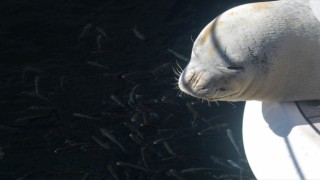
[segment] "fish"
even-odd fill
[[[165,148],[168,152],[169,154],[173,156],[177,156],[177,155],[170,146],[167,141],[164,141],[163,144]]]
[[[209,168],[186,168],[188,169],[184,169],[179,172],[183,174],[188,173],[193,173],[201,171],[223,171],[219,169]]]
[[[38,76],[36,76],[34,80],[35,84],[35,93],[38,94],[39,94],[39,85],[40,77]]]
[[[115,180],[120,180],[120,179],[111,165],[107,165],[107,166],[109,172]]]
[[[123,107],[127,107],[120,101],[120,99],[115,96],[116,95],[111,95],[110,98],[119,105]]]
[[[84,114],[76,113],[71,114],[75,117],[77,117],[87,119],[97,120],[101,120],[102,119],[91,117],[93,116],[89,116]]]
[[[139,84],[138,84],[134,86],[131,91],[129,95],[129,97],[128,104],[132,106],[130,107],[134,106],[131,104],[135,103],[135,99],[134,96],[135,90],[141,85]]]
[[[235,162],[231,160],[227,160],[228,163],[233,167],[239,169],[243,169],[243,167],[242,167],[237,163],[235,163]]]
[[[150,168],[147,162],[146,147],[141,147],[140,149],[142,160],[145,166],[145,167]]]
[[[233,145],[237,152],[240,157],[241,157],[241,153],[238,146],[237,145],[234,139],[233,133],[232,133],[231,129],[227,129],[227,134],[229,139]]]
[[[134,26],[133,29],[134,35],[139,39],[144,41],[145,39],[146,41],[146,38],[142,33],[138,31],[136,26]]]
[[[83,29],[80,34],[79,36],[79,40],[83,39],[86,35],[89,30],[91,29],[92,25],[91,23],[88,23]]]
[[[111,149],[109,144],[105,142],[103,142],[95,137],[96,136],[91,136],[94,141],[102,147],[107,150],[110,150]]]
[[[96,42],[99,53],[100,52],[102,47],[102,36],[100,33],[97,37]]]
[[[128,153],[127,151],[121,143],[117,140],[115,136],[111,134],[108,130],[104,128],[100,128],[100,132],[105,136],[109,138],[111,141],[118,145],[123,152]]]
[[[98,67],[106,70],[110,70],[110,68],[101,64],[91,61],[87,61],[88,64],[94,66],[94,67]]]
[[[103,29],[99,27],[96,27],[96,31],[100,34],[107,40],[109,39],[109,38]]]
[[[148,173],[160,173],[161,171],[156,170],[152,170],[148,168],[146,168],[136,165],[124,162],[116,162],[116,164],[117,166],[128,167],[142,171]]]
[[[189,62],[189,58],[186,57],[180,54],[169,48],[167,51],[169,52],[179,59],[186,62]]]

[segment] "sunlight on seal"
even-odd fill
[[[288,101],[318,99],[320,98],[320,62],[320,24],[310,8],[306,0],[299,0],[291,1],[283,0],[242,5],[229,10],[217,17],[204,28],[195,41],[192,49],[191,60],[180,76],[179,81],[179,87],[182,91],[195,97],[212,101],[242,101],[251,100],[274,101]]]
[[[198,98],[215,101],[246,101],[243,120],[243,146],[250,166],[257,179],[320,179],[318,164],[320,160],[320,111],[314,109],[303,100],[309,100],[320,99],[320,0],[282,0],[242,5],[229,10],[216,18],[203,29],[194,43],[190,62],[180,75],[178,84],[181,91]]]

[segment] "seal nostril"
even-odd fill
[[[199,77],[196,77],[194,81],[192,86],[195,88],[198,87],[198,83],[201,81],[203,73],[198,74],[200,75],[196,75]]]
[[[192,76],[189,77],[187,81],[190,85],[191,84],[195,81],[195,73],[193,73]]]

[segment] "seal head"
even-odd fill
[[[320,79],[320,73],[314,72],[316,67],[320,68],[320,40],[320,23],[313,14],[311,9],[307,3],[303,1],[272,1],[268,2],[255,3],[242,5],[229,10],[216,18],[205,27],[201,32],[194,43],[191,56],[190,62],[181,74],[179,80],[179,88],[184,92],[193,96],[211,101],[240,101],[253,100],[276,101],[284,101],[313,99],[316,97],[320,98],[320,87],[320,83],[316,84],[310,80]],[[312,95],[302,94],[305,89],[314,89],[308,93],[316,92]]]

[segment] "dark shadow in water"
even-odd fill
[[[262,103],[262,110],[263,116],[265,120],[268,124],[271,130],[277,135],[283,138],[286,144],[287,148],[296,170],[300,178],[301,179],[305,179],[303,172],[301,170],[299,162],[297,160],[289,140],[288,136],[292,129],[296,126],[307,125],[309,124],[318,135],[320,135],[318,127],[314,124],[320,123],[320,113],[319,102],[315,104],[315,101],[302,101],[298,102],[274,103],[266,102]]]
[[[262,103],[262,110],[264,118],[269,125],[270,129],[277,135],[282,137],[286,137],[291,131],[293,127],[301,125],[305,125],[309,124],[313,128],[316,133],[320,135],[319,129],[314,124],[320,122],[320,108],[317,108],[317,105],[315,105],[314,101],[300,101],[302,102],[288,103],[270,103],[266,102]],[[288,115],[292,116],[296,119],[288,119]],[[295,118],[300,116],[305,120],[301,120],[301,118]]]

